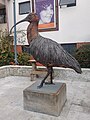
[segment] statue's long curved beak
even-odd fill
[[[24,19],[18,22],[13,26],[11,27],[13,28],[11,28],[9,33],[11,34],[12,33],[12,29],[18,24],[22,22],[24,22],[28,20]]]

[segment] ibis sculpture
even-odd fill
[[[50,75],[50,84],[53,84],[53,76],[52,78],[53,67],[62,67],[74,69],[77,73],[81,73],[82,72],[79,64],[77,60],[71,55],[66,51],[65,51],[61,45],[54,41],[48,38],[43,37],[40,35],[39,34],[38,29],[38,25],[39,19],[36,13],[30,13],[26,18],[18,22],[11,28],[10,32],[12,31],[13,27],[14,27],[18,24],[22,22],[28,21],[30,24],[28,25],[27,32],[27,37],[29,45],[30,52],[32,56],[33,56],[36,61],[47,67],[47,73],[44,79],[43,79],[38,87],[39,88],[41,88],[45,82],[46,78]]]

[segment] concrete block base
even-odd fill
[[[60,83],[58,82],[54,84],[50,85],[47,85],[49,84],[43,86],[42,88],[38,89],[37,87],[40,83],[41,82],[37,82],[27,88],[23,91],[23,98],[24,102],[23,100],[24,108],[26,110],[33,111],[47,114],[55,116],[59,116],[62,109],[65,103],[66,99],[66,84],[64,83]]]

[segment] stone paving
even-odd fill
[[[27,87],[34,83],[36,81],[30,81],[30,77],[11,76],[10,76],[4,78],[0,78],[0,120],[90,120],[90,79],[83,81],[85,80],[78,79],[78,80],[74,78],[73,80],[73,78],[69,80],[59,80],[59,78],[57,78],[54,80],[58,82],[62,82],[66,83],[67,89],[67,101],[59,117],[52,116],[40,113],[33,112],[29,111],[23,109],[23,90]]]

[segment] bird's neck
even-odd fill
[[[28,43],[30,44],[31,41],[38,36],[38,23],[37,22],[33,22],[29,24],[27,30],[27,35]]]

